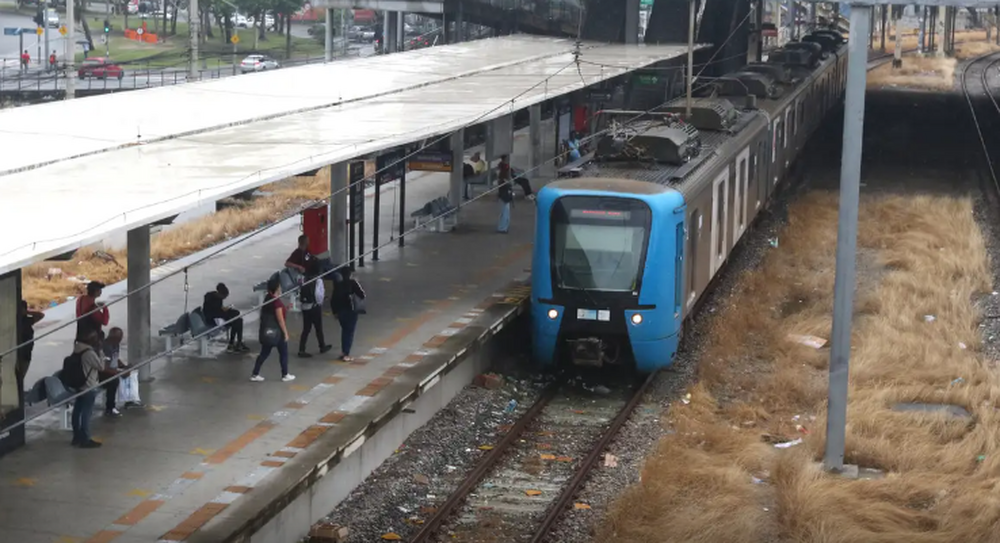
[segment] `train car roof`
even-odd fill
[[[794,84],[780,85],[783,91],[780,96],[770,99],[758,99],[756,108],[750,109],[741,108],[743,97],[722,96],[716,97],[731,101],[739,113],[737,120],[726,130],[710,130],[702,129],[698,131],[701,142],[699,155],[683,164],[674,164],[647,162],[589,161],[578,169],[580,178],[568,180],[577,181],[584,178],[597,179],[632,180],[647,184],[672,188],[686,195],[699,188],[700,173],[712,167],[721,157],[730,158],[735,154],[733,149],[749,145],[753,136],[758,133],[755,129],[767,127],[771,120],[776,118],[842,55],[846,54],[846,45],[821,61],[815,69],[795,68],[791,70]],[[677,103],[682,104],[684,99],[677,99]]]
[[[673,188],[640,180],[625,178],[615,178],[611,176],[601,177],[586,177],[558,180],[548,184],[545,188],[550,188],[562,190],[577,190],[626,193],[648,195],[670,192],[676,192]]]

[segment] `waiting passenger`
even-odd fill
[[[266,283],[268,293],[265,298],[265,304],[261,309],[261,317],[258,337],[262,347],[259,355],[256,360],[250,380],[254,382],[260,382],[266,380],[259,374],[263,364],[275,347],[278,351],[282,374],[282,381],[292,381],[296,377],[288,372],[288,341],[289,337],[285,318],[287,313],[285,305],[280,299],[281,289],[279,280],[273,278]]]
[[[82,337],[90,331],[97,332],[99,339],[103,339],[104,335],[103,331],[103,327],[109,324],[109,312],[107,307],[101,302],[95,301],[103,294],[104,283],[93,281],[86,286],[87,293],[77,299],[76,306],[77,328],[77,336]]]
[[[488,166],[481,156],[481,152],[475,152],[472,156],[470,161],[473,167],[474,175],[480,175],[486,172]]]
[[[524,192],[527,199],[532,200],[535,198],[529,181],[524,175],[513,175],[515,174],[510,165],[508,155],[503,155],[498,166],[498,180],[501,184],[512,181],[518,184]],[[513,198],[513,193],[510,194]]]
[[[244,319],[240,316],[240,311],[224,304],[230,292],[224,283],[219,283],[215,291],[211,291],[205,294],[202,307],[202,311],[208,321],[209,325],[214,327],[217,319],[227,322],[226,326],[229,338],[226,352],[233,353],[242,353],[251,351],[245,344],[243,339]]]
[[[341,341],[342,353],[339,360],[348,361],[352,360],[350,354],[353,343],[356,327],[359,315],[366,312],[365,307],[366,295],[359,282],[352,278],[353,270],[350,266],[339,269],[342,280],[334,285],[334,291],[331,297],[331,309],[338,319],[341,329]]]
[[[304,276],[309,261],[315,257],[308,250],[309,243],[309,239],[307,235],[300,235],[298,239],[298,245],[297,249],[293,251],[286,261],[285,266],[290,269],[295,270]]]
[[[97,331],[89,330],[83,334],[79,335],[74,345],[73,354],[65,359],[60,377],[65,386],[75,394],[84,390],[88,391],[75,399],[72,415],[73,440],[71,445],[83,448],[99,448],[102,444],[93,440],[90,431],[90,424],[97,392],[96,387],[99,381],[99,374],[103,366],[101,358],[97,353],[97,349],[101,342]]]
[[[320,275],[319,265],[318,261],[314,260],[309,263],[305,280],[300,292],[300,298],[302,305],[303,329],[300,337],[298,357],[308,358],[313,356],[306,351],[307,342],[311,329],[315,328],[320,354],[325,354],[333,348],[325,342],[322,320],[323,309],[322,305],[325,298],[324,280]]]
[[[102,349],[105,361],[105,367],[101,375],[102,380],[116,374],[120,375],[119,379],[105,385],[107,392],[106,401],[106,414],[113,416],[118,416],[116,406],[119,401],[127,408],[139,408],[144,406],[140,400],[138,388],[138,374],[134,371],[128,372],[129,364],[120,358],[121,344],[124,338],[123,330],[118,327],[114,327],[109,330],[106,338],[102,344]],[[112,388],[108,386],[114,382],[115,396],[111,401]],[[107,409],[108,404],[112,406],[111,411]]]
[[[25,344],[19,348],[17,355],[16,372],[16,377],[19,383],[18,391],[24,391],[23,381],[30,367],[34,344],[34,325],[41,321],[44,317],[44,313],[31,310],[25,300],[20,300],[18,317],[19,315],[20,327],[19,344]]]
[[[501,209],[497,228],[497,232],[506,234],[509,233],[511,210],[513,199],[513,190],[510,182],[506,181],[501,183],[498,189],[498,197],[501,203]]]

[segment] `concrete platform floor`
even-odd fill
[[[509,236],[495,233],[498,203],[491,194],[463,209],[459,230],[444,234],[422,232],[407,239],[407,247],[383,249],[381,261],[361,267],[357,275],[369,294],[368,314],[360,319],[353,355],[364,355],[351,365],[334,361],[339,349],[307,360],[294,357],[302,319],[294,312],[290,322],[293,382],[281,383],[276,352],[264,366],[265,383],[247,381],[257,352],[241,355],[226,354],[222,343],[213,343],[211,358],[197,357],[193,345],[187,354],[153,364],[154,381],[140,385],[145,410],[127,410],[121,419],[95,419],[94,433],[105,445],[99,450],[79,450],[69,446],[70,434],[58,429],[58,416],[51,412],[28,424],[28,446],[0,460],[0,540],[22,543],[185,541],[220,510],[215,504],[237,501],[244,489],[271,472],[259,468],[278,465],[298,451],[287,444],[305,440],[330,412],[348,414],[360,408],[365,396],[379,393],[379,379],[400,363],[426,354],[430,339],[446,337],[451,325],[468,321],[474,308],[529,267],[535,207],[517,199]],[[189,310],[200,305],[203,294],[221,280],[229,284],[233,305],[246,308],[256,303],[251,287],[281,266],[299,234],[297,220],[291,220],[190,270]],[[153,287],[152,323],[154,331],[175,319],[184,309],[183,273]],[[72,326],[39,342],[27,383],[56,371],[70,348]],[[412,175],[407,187],[407,214],[448,191],[446,174]],[[382,225],[392,225],[394,188],[382,192]],[[48,311],[47,327],[72,317],[72,303]],[[526,133],[515,137],[514,166],[523,166],[526,155]],[[327,341],[339,347],[339,327],[331,315],[324,316]],[[111,325],[125,326],[126,301],[111,307]],[[123,284],[107,287],[105,298],[120,296],[126,288]],[[256,324],[247,322],[247,341],[256,348]],[[154,276],[187,265],[182,261],[154,270]],[[315,336],[308,349],[317,353]],[[542,183],[537,175],[532,177],[537,189]]]

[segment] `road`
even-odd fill
[[[76,88],[81,91],[94,90],[127,90],[172,85],[186,82],[186,71],[175,69],[152,70],[148,69],[131,70],[126,65],[124,77],[120,80],[115,78],[107,79],[77,79]],[[16,93],[20,91],[47,91],[65,88],[65,79],[62,74],[48,73],[35,69],[27,73],[21,73],[15,67],[0,71],[0,93]],[[201,79],[213,79],[241,74],[239,68],[232,66],[201,71]],[[360,48],[350,50],[351,58],[358,56],[366,57],[375,53],[372,45],[366,45]],[[293,61],[284,65],[287,67],[304,64]]]
[[[6,36],[0,35],[0,66],[17,70],[20,56],[18,36]],[[44,36],[39,36],[32,32],[23,36],[25,50],[27,49],[31,57],[32,67],[36,68],[45,67],[38,61],[44,61]],[[0,13],[0,27],[21,28],[35,28],[35,24],[31,17],[9,13]],[[48,32],[50,51],[55,51],[59,60],[65,57],[65,39],[59,34],[58,29],[50,28]],[[41,45],[41,55],[39,55],[39,45]],[[65,14],[60,14],[61,18]],[[82,35],[78,30],[78,35]]]

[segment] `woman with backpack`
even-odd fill
[[[341,327],[341,338],[342,354],[339,359],[346,362],[351,360],[350,354],[359,315],[366,313],[365,304],[366,295],[360,284],[352,276],[354,270],[350,267],[346,267],[339,270],[341,281],[335,283],[334,290],[331,300],[331,310],[336,315]]]
[[[320,354],[324,354],[333,348],[325,342],[322,320],[322,306],[325,296],[324,280],[320,275],[320,267],[318,259],[311,259],[306,266],[305,280],[300,292],[300,300],[302,305],[303,329],[300,337],[298,357],[307,358],[313,356],[305,350],[311,329],[315,328]]]
[[[260,374],[261,367],[275,347],[278,351],[282,374],[282,381],[292,381],[296,377],[288,372],[288,341],[289,337],[285,319],[287,312],[285,305],[280,298],[281,292],[280,281],[276,278],[271,278],[267,284],[267,294],[262,308],[259,332],[259,340],[261,344],[261,351],[256,360],[250,380],[254,382],[260,382],[265,380]]]

